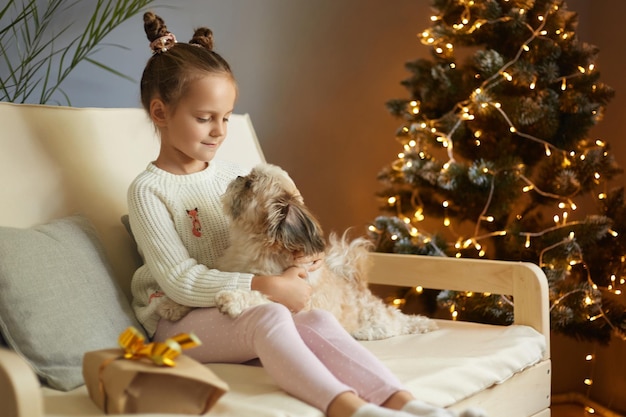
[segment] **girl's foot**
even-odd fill
[[[351,417],[414,417],[414,415],[403,411],[394,410],[378,406],[374,404],[369,403],[360,407]]]
[[[459,413],[455,411],[431,405],[419,400],[411,400],[405,404],[401,411],[408,413],[414,416],[425,417],[486,417],[485,413],[481,410],[476,408],[469,408]]]

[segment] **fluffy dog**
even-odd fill
[[[329,235],[329,244],[327,248],[320,224],[306,206],[301,195],[293,181],[285,171],[274,165],[262,164],[257,166],[246,176],[239,177],[230,183],[222,199],[224,210],[230,221],[231,243],[216,267],[221,270],[247,272],[259,275],[279,275],[287,268],[296,265],[309,270],[308,280],[313,289],[309,308],[325,309],[333,313],[345,329],[355,338],[361,340],[375,340],[403,334],[427,332],[436,328],[435,322],[423,316],[404,314],[396,308],[385,304],[380,298],[372,294],[368,288],[366,278],[368,259],[371,243],[363,237],[349,240],[345,234],[340,238],[333,234]],[[246,308],[270,301],[258,291],[235,290],[223,290],[216,295],[216,303],[219,311],[235,318]],[[192,308],[179,305],[165,297],[158,308],[161,316],[171,320],[181,319]]]

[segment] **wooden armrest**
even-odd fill
[[[14,352],[0,347],[0,416],[5,417],[39,417],[43,416],[43,400],[40,385],[34,373],[28,364],[18,355]]]
[[[529,325],[546,337],[546,350],[545,359],[549,358],[550,345],[549,300],[547,278],[541,269],[536,265],[531,263],[413,255],[378,253],[371,253],[372,265],[368,278],[370,283],[411,287],[420,286],[427,288],[444,290],[484,292],[514,296],[514,324]]]

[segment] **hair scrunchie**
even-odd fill
[[[154,53],[160,53],[165,52],[173,46],[177,42],[174,33],[168,32],[167,34],[156,39],[150,43],[150,47]]]

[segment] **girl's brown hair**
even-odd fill
[[[150,112],[150,103],[153,98],[159,98],[167,105],[175,108],[188,87],[189,83],[210,73],[226,75],[234,81],[234,77],[227,61],[213,50],[213,34],[210,29],[203,27],[195,30],[192,39],[187,43],[174,43],[166,49],[155,48],[153,55],[148,61],[142,75],[140,91],[142,104],[146,111]],[[144,17],[144,29],[148,39],[151,43],[165,36],[172,36],[168,30],[162,18],[151,12],[145,12]]]

